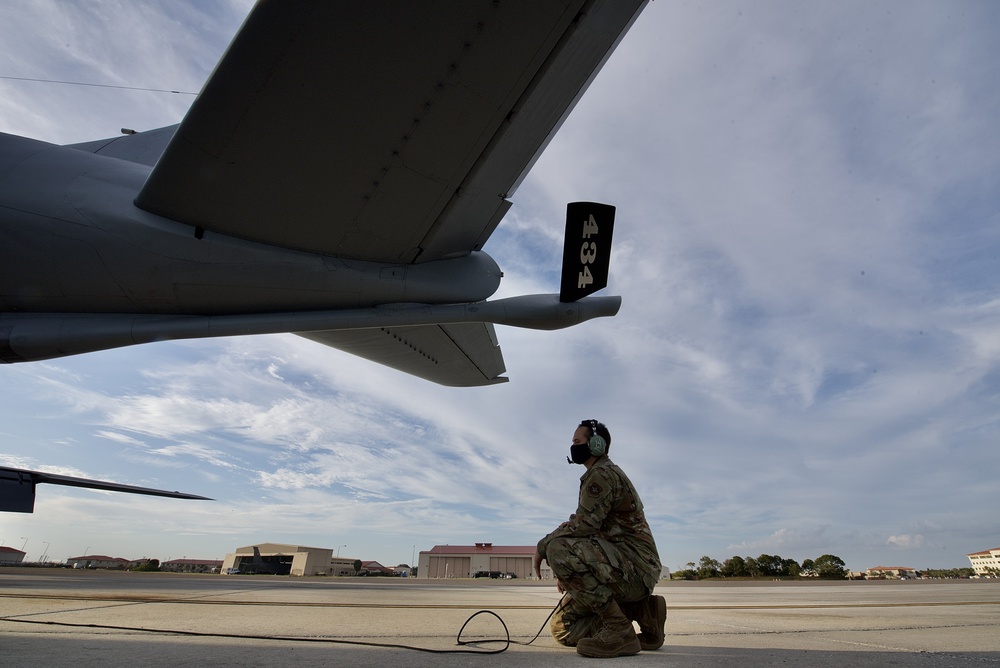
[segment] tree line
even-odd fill
[[[724,577],[769,577],[807,576],[828,579],[844,579],[848,573],[845,562],[835,555],[825,554],[815,559],[805,559],[801,564],[793,559],[785,559],[777,555],[760,554],[757,558],[734,556],[721,562],[708,556],[702,556],[697,564],[688,561],[687,568],[676,571],[672,576],[675,579],[706,579]]]

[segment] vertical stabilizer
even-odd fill
[[[616,208],[611,205],[589,202],[575,202],[567,204],[567,214],[559,302],[574,302],[607,286],[608,280],[612,239]]]

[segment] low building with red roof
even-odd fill
[[[160,563],[159,570],[167,572],[200,573],[219,573],[224,560],[189,559],[184,558],[180,559],[173,559]]]
[[[865,573],[867,579],[917,579],[917,573],[915,569],[911,567],[893,566],[875,566],[877,567],[868,568]]]
[[[22,563],[26,553],[11,547],[4,546],[0,546],[0,565],[12,565]]]
[[[532,560],[536,550],[536,546],[496,546],[491,543],[484,542],[471,545],[438,545],[427,551],[420,551],[417,578],[466,578],[479,577],[502,578],[535,578],[532,568]],[[542,579],[552,579],[551,570],[543,562]]]
[[[128,559],[103,555],[84,555],[86,556],[71,557],[66,560],[67,564],[74,568],[106,569],[115,570],[124,570],[130,563]]]

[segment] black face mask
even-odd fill
[[[571,453],[571,457],[567,457],[567,462],[573,464],[584,464],[592,455],[588,444],[573,444],[570,449]]]

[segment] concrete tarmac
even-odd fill
[[[553,642],[544,621],[560,598],[552,583],[509,580],[431,580],[368,578],[305,578],[104,572],[0,567],[0,665],[9,668],[25,666],[259,666],[293,664],[297,666],[574,666],[591,661]],[[668,602],[667,642],[660,650],[614,660],[617,666],[888,666],[919,667],[1000,665],[1000,580],[955,581],[791,582],[674,582],[661,584],[657,590]],[[456,636],[467,619],[480,609],[494,612],[474,617],[462,635],[471,645],[456,646]],[[503,653],[485,654],[504,649],[505,623],[513,643]]]

